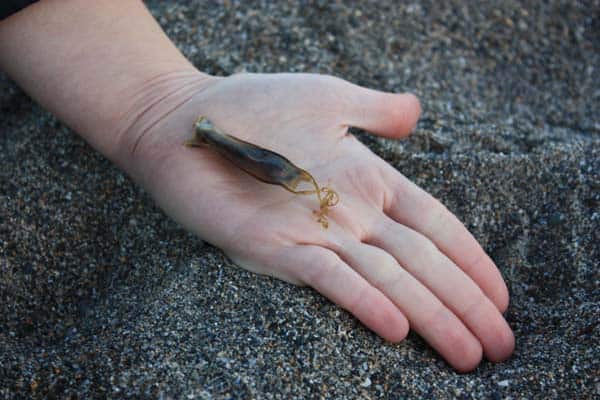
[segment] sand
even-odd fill
[[[345,312],[309,288],[301,288],[236,268],[220,251],[185,232],[160,211],[145,192],[3,76],[0,82],[0,398],[275,398],[598,398],[600,394],[600,85],[600,2],[514,2],[483,4],[473,1],[400,3],[388,0],[376,2],[306,2],[302,6],[266,1],[228,1],[219,6],[197,1],[147,3],[169,35],[199,69],[214,74],[295,71],[332,74],[383,91],[413,91],[421,98],[424,114],[412,138],[401,142],[358,135],[371,149],[442,201],[463,220],[500,267],[510,289],[511,303],[506,316],[516,335],[515,355],[501,365],[484,362],[472,373],[459,375],[414,334],[397,346],[383,341]]]

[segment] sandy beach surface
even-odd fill
[[[219,76],[242,72],[309,72],[330,74],[383,91],[413,91],[422,99],[423,116],[412,138],[402,141],[378,139],[356,132],[370,148],[419,185],[443,201],[465,223],[496,262],[510,287],[511,303],[506,316],[516,335],[516,352],[500,365],[484,361],[473,373],[458,375],[414,333],[397,345],[384,342],[341,309],[313,291],[239,269],[218,250],[185,232],[154,205],[151,198],[125,175],[34,102],[3,75],[0,80],[0,398],[172,398],[195,399],[260,398],[408,398],[563,399],[600,398],[600,1],[404,2],[386,1],[305,1],[296,3],[263,1],[151,1],[146,3],[171,38],[199,69]]]

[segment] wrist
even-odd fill
[[[200,72],[192,68],[161,73],[147,80],[127,97],[126,105],[115,119],[117,125],[112,129],[115,138],[113,147],[106,156],[127,172],[137,181],[145,186],[151,177],[153,166],[157,165],[174,147],[183,144],[183,137],[190,136],[193,122],[202,111],[200,95],[214,83],[218,78]]]

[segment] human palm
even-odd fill
[[[515,346],[512,333],[501,314],[508,305],[507,289],[496,267],[460,222],[437,201],[413,184],[347,132],[350,125],[389,137],[406,136],[415,124],[419,114],[419,104],[413,96],[389,94],[368,90],[329,76],[298,74],[257,75],[245,74],[212,79],[140,138],[136,151],[141,179],[165,211],[190,230],[222,249],[238,265],[252,271],[270,275],[297,284],[309,285],[349,311],[383,338],[395,342],[404,339],[410,326],[434,347],[457,370],[466,371],[476,367],[483,353],[491,360],[500,361],[509,356]],[[339,194],[340,203],[328,211],[329,228],[323,228],[313,213],[320,206],[315,196],[294,195],[278,186],[268,185],[243,172],[208,148],[188,148],[181,144],[192,136],[192,123],[199,114],[207,116],[222,131],[281,154],[312,174],[321,185],[327,184]]]

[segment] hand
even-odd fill
[[[145,185],[168,214],[204,239],[221,248],[237,264],[251,271],[270,275],[300,285],[309,285],[347,310],[383,338],[393,342],[402,341],[411,326],[459,372],[476,368],[483,354],[492,361],[502,361],[512,353],[515,339],[501,314],[508,305],[507,289],[495,265],[458,219],[436,200],[408,180],[347,132],[350,125],[384,136],[399,137],[407,135],[416,123],[420,112],[419,104],[414,96],[382,93],[362,88],[333,77],[303,74],[245,75],[211,78],[181,103],[169,99],[176,107],[164,112],[149,129],[141,122],[129,130],[123,145],[126,169]],[[329,229],[324,229],[312,213],[318,208],[316,197],[295,195],[279,187],[260,182],[235,167],[210,149],[183,147],[183,142],[192,137],[192,124],[198,115],[205,115],[223,131],[281,154],[311,173],[321,185],[327,184],[339,193],[340,203],[329,211]]]

